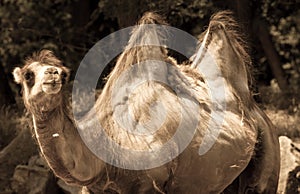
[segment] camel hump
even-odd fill
[[[164,17],[156,13],[152,12],[145,12],[141,18],[138,22],[138,25],[145,24],[154,24],[167,25],[167,23],[164,18]]]
[[[167,23],[162,16],[156,13],[152,12],[146,12],[141,18],[136,26],[133,30],[129,41],[127,47],[133,48],[131,47],[135,46],[161,46],[166,45],[167,35],[168,37]]]
[[[225,26],[236,26],[237,28],[237,23],[234,18],[233,12],[232,12],[228,10],[224,10],[226,11],[222,11],[215,13],[217,14],[212,15],[212,17],[210,19],[210,28],[213,25],[218,23],[219,24],[223,24]]]
[[[221,70],[228,81],[240,96],[244,102],[248,102],[250,96],[249,85],[252,86],[251,65],[251,59],[248,53],[248,49],[245,36],[240,26],[234,17],[233,13],[230,11],[221,11],[212,16],[209,26],[209,31],[213,34],[212,39],[218,45],[222,45],[219,51],[225,59],[220,65]],[[217,53],[215,57],[221,59],[222,57]],[[241,76],[237,77],[235,73]],[[221,40],[221,42],[218,41]]]
[[[166,46],[169,32],[165,21],[162,16],[152,12],[147,12],[141,18],[138,23],[133,29],[127,45],[124,50],[117,63],[116,66],[123,66],[121,67],[129,66],[140,63],[140,62],[148,60],[162,60],[167,58],[167,51]]]
[[[241,29],[233,16],[233,13],[229,11],[221,11],[211,17],[208,29],[200,35],[200,42],[199,48],[195,54],[191,59],[193,61],[192,66],[197,68],[206,75],[207,79],[215,80],[220,77],[219,72],[225,78],[226,84],[230,85],[233,89],[232,91],[235,95],[240,97],[244,103],[248,104],[250,101],[250,95],[249,86],[252,82],[251,75],[251,59],[247,51],[248,49]],[[216,67],[212,66],[208,69],[206,68],[212,59],[216,65]]]
[[[240,54],[247,63],[250,63],[250,57],[248,53],[248,48],[246,42],[246,38],[240,26],[236,20],[235,19],[233,12],[226,10],[218,12],[211,17],[209,25],[209,30],[213,33],[219,30],[223,30],[226,33],[227,37],[232,43],[236,48],[238,53]]]

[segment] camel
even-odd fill
[[[224,11],[216,14],[212,17],[207,30],[201,35],[199,47],[194,56],[184,64],[177,64],[176,60],[169,56],[166,47],[151,46],[131,47],[136,41],[159,40],[166,40],[164,32],[144,31],[143,25],[148,24],[166,25],[166,23],[159,14],[145,13],[132,33],[127,46],[119,58],[93,108],[76,123],[65,96],[65,84],[68,80],[70,72],[50,50],[42,50],[26,60],[24,66],[15,68],[13,72],[16,83],[22,84],[24,104],[33,117],[34,132],[42,155],[56,175],[67,183],[83,186],[83,190],[92,193],[276,193],[279,173],[279,145],[277,135],[271,122],[253,100],[248,86],[250,81],[249,65],[251,60],[245,49],[242,39],[237,30],[237,25],[230,13]],[[106,135],[115,143],[127,150],[144,151],[153,150],[152,154],[141,158],[120,153],[115,154],[113,149],[108,151],[115,165],[104,160],[96,154],[95,149],[101,149],[106,142],[97,143],[92,149],[87,141],[93,136],[95,131],[98,138]],[[131,114],[132,118],[123,122],[138,131],[137,126],[144,125],[149,130],[153,126],[159,129],[153,133],[139,134],[124,130],[127,126],[121,125],[115,120],[118,115],[125,118],[127,114]],[[168,143],[171,145],[161,152],[171,159],[158,165],[143,169],[138,166],[161,157],[159,148]],[[149,80],[139,85],[129,94],[127,89],[136,81],[145,77],[158,77],[161,82]],[[223,82],[224,96],[219,96],[213,101],[210,92],[210,87],[218,87]],[[207,53],[214,59],[218,67],[210,66]],[[201,70],[219,68],[221,72],[211,71],[203,75]],[[121,166],[127,162],[139,169],[129,169]],[[189,141],[182,150],[180,142],[189,138]],[[126,71],[133,68],[130,76],[120,76]],[[156,124],[154,119],[164,118],[163,122]],[[160,105],[164,106],[164,116],[158,108]],[[212,113],[223,116],[221,122]],[[153,61],[163,61],[163,63],[153,63]],[[120,94],[124,96],[118,98],[114,97]],[[180,133],[175,131],[181,126]],[[94,126],[101,126],[103,131]],[[226,107],[222,107],[222,103],[226,103]],[[117,85],[118,91],[113,90]],[[97,121],[100,125],[93,125]],[[203,146],[208,150],[201,150]],[[187,103],[194,106],[185,106]],[[169,141],[175,136],[175,140]]]

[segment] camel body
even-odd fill
[[[16,82],[22,84],[24,102],[28,110],[32,113],[36,137],[43,155],[56,175],[68,183],[86,186],[91,193],[244,193],[248,192],[259,193],[276,193],[279,170],[279,146],[277,136],[271,123],[267,117],[258,107],[252,99],[248,86],[249,76],[247,64],[250,60],[234,28],[236,24],[226,11],[215,15],[211,20],[208,30],[203,34],[201,39],[206,51],[196,51],[192,64],[178,65],[175,60],[168,56],[166,49],[152,46],[132,48],[132,42],[139,40],[143,41],[161,36],[157,32],[146,33],[141,30],[142,24],[166,24],[160,17],[152,13],[145,14],[133,33],[128,45],[129,49],[124,51],[118,60],[93,108],[79,121],[75,122],[63,93],[64,83],[68,78],[68,69],[49,51],[42,51],[28,60],[23,68],[15,68],[14,75]],[[106,142],[94,141],[101,139],[105,134],[114,142],[130,150],[153,150],[152,154],[142,158],[116,152],[107,148],[103,151],[110,154],[111,162],[107,162],[97,155],[103,149],[102,145],[110,145]],[[116,116],[122,117],[130,112],[133,118],[124,122],[130,126],[147,125],[154,115],[158,119],[163,116],[164,121],[154,125],[158,130],[145,136],[129,133],[115,120]],[[121,163],[132,163],[133,167],[155,160],[161,155],[158,148],[169,142],[180,126],[182,130],[176,138],[167,148],[166,156],[173,159],[161,165],[145,169],[126,169]],[[135,88],[132,93],[125,92],[135,81],[145,77],[157,77],[168,85],[149,80]],[[221,73],[212,72],[202,76],[201,70],[214,68],[207,61],[209,56],[204,53],[211,53]],[[217,103],[212,98],[209,87],[219,87],[223,83],[224,95],[217,96]],[[123,92],[121,97],[115,98],[114,88],[119,85],[118,80],[121,79]],[[130,76],[120,78],[122,74],[133,66],[136,68]],[[189,143],[182,149],[178,143],[191,137]],[[158,100],[163,105],[165,111],[163,115],[160,109],[155,109]],[[160,65],[152,61],[158,60],[165,62]],[[206,140],[213,140],[213,144],[209,146]],[[227,107],[218,108],[224,102]],[[151,60],[145,67],[142,63]],[[201,153],[203,147],[210,148]],[[194,106],[185,106],[187,103]],[[218,119],[221,114],[222,120]]]

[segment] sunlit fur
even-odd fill
[[[24,102],[27,108],[33,112],[36,111],[49,111],[57,106],[61,103],[56,94],[60,92],[64,84],[69,78],[69,70],[63,66],[61,61],[55,57],[51,51],[44,50],[38,53],[34,53],[32,57],[27,58],[24,67],[20,68],[19,67],[15,68],[13,73],[16,82],[22,85],[22,90]],[[47,72],[49,68],[50,69],[56,72],[52,76]]]
[[[93,159],[97,161],[96,157],[84,146],[74,126],[68,105],[68,99],[65,97],[64,92],[65,85],[69,77],[69,70],[63,66],[61,61],[49,50],[42,50],[42,51],[35,53],[25,61],[25,65],[21,68],[17,67],[13,73],[16,82],[22,85],[22,94],[26,108],[32,113],[35,132],[36,137],[42,153],[49,165],[59,177],[69,183],[78,184],[86,184],[95,179],[95,173],[91,178],[88,173],[97,171],[97,167],[91,163],[90,166],[86,166],[83,159],[88,160]],[[43,82],[53,82],[54,80],[61,85],[59,91],[55,85],[54,89],[49,88],[45,90],[43,87]],[[58,72],[49,77],[49,73],[45,72],[51,68],[52,68],[53,74],[56,70]],[[68,142],[73,142],[73,145],[71,149]],[[53,86],[45,86],[49,87]]]
[[[131,47],[137,43],[146,44],[152,39],[163,46],[168,37],[167,29],[161,28],[161,31],[145,29],[144,24],[167,24],[160,16],[154,13],[146,13],[141,19],[133,31],[127,46],[119,58],[104,87],[92,111],[82,118],[80,124],[88,127],[91,120],[98,119],[107,134],[117,143],[130,149],[153,150],[164,144],[174,135],[182,117],[187,116],[181,114],[180,96],[185,95],[197,103],[200,110],[198,114],[193,114],[194,110],[185,110],[190,118],[199,120],[193,139],[186,149],[177,157],[169,163],[153,169],[136,171],[119,168],[106,164],[95,156],[85,145],[81,139],[76,129],[71,115],[63,99],[62,91],[51,95],[43,93],[40,86],[34,93],[42,93],[39,97],[43,103],[28,100],[32,96],[31,92],[21,76],[29,67],[35,74],[39,74],[41,63],[63,69],[59,60],[49,51],[43,51],[34,58],[29,60],[23,68],[15,71],[15,81],[23,85],[23,96],[26,107],[30,110],[40,109],[47,100],[49,110],[53,108],[51,112],[39,111],[32,111],[35,127],[35,131],[41,151],[56,175],[69,183],[85,186],[94,193],[114,192],[118,193],[243,193],[250,191],[257,193],[276,193],[279,164],[279,151],[278,142],[271,123],[266,116],[256,105],[251,96],[248,85],[249,79],[248,66],[250,59],[236,30],[237,25],[228,12],[221,12],[213,16],[209,25],[209,32],[204,52],[211,52],[222,74],[218,79],[224,80],[226,93],[224,99],[227,105],[221,126],[220,133],[211,149],[206,154],[199,156],[198,151],[205,134],[212,134],[214,128],[208,128],[210,119],[214,123],[218,122],[211,117],[213,106],[207,81],[213,81],[215,77],[205,77],[196,68],[192,68],[187,61],[185,65],[180,65],[172,58],[168,56],[168,51],[163,47],[151,46]],[[150,120],[165,116],[164,122],[155,133],[145,136],[134,135],[123,130],[114,119],[113,115],[118,108],[119,104],[124,104],[127,108],[125,114],[132,114],[135,122],[143,125]],[[112,102],[113,90],[122,74],[134,66],[138,68],[129,77],[125,77],[123,81],[125,88],[135,81],[142,80],[146,77],[158,77],[168,84],[150,81],[140,85],[130,94],[125,93],[125,97],[116,102]],[[139,64],[152,59],[166,62],[170,65],[145,67]],[[154,111],[150,107],[158,101],[165,106],[166,116]],[[170,151],[177,155],[178,145],[174,144]],[[48,53],[49,59],[42,62],[44,52]],[[202,63],[200,59],[196,66],[205,65],[209,68],[216,68]],[[191,123],[187,121],[185,125],[188,130]],[[40,80],[35,80],[33,88],[36,84]],[[155,118],[150,117],[156,114]]]
[[[204,52],[208,52],[213,55],[224,77],[227,86],[238,106],[246,122],[251,123],[256,130],[258,136],[254,154],[246,169],[227,190],[227,193],[243,193],[247,191],[257,193],[276,193],[278,181],[280,161],[278,140],[275,128],[264,112],[257,106],[252,97],[249,88],[252,84],[251,69],[251,59],[247,52],[247,47],[242,35],[243,34],[237,23],[233,18],[231,12],[227,11],[223,11],[216,14],[212,17],[208,28],[209,32]],[[200,37],[200,41],[204,39],[205,31]],[[200,60],[199,65],[207,65]],[[226,103],[230,105],[228,109],[232,108],[230,104],[231,100]]]

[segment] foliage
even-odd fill
[[[213,12],[213,5],[212,1],[206,0],[160,0],[156,1],[146,0],[141,1],[137,0],[125,0],[119,1],[101,0],[98,5],[98,9],[94,13],[92,18],[97,18],[100,14],[104,14],[106,18],[117,19],[120,25],[123,19],[129,19],[123,16],[125,15],[134,15],[136,21],[145,11],[154,11],[166,16],[168,22],[172,25],[192,33],[196,35],[203,31],[203,26],[207,24],[208,19]],[[134,22],[129,25],[134,25],[135,20]]]
[[[296,91],[300,88],[300,49],[300,10],[296,8],[299,7],[300,3],[296,1],[277,1],[265,0],[262,4],[262,16],[269,22],[270,26],[270,32],[273,38],[274,43],[277,50],[281,58],[283,68],[288,76],[291,87]]]
[[[0,12],[0,22],[1,26],[0,41],[0,56],[2,65],[6,67],[6,72],[11,72],[13,66],[22,64],[25,57],[36,51],[46,48],[52,50],[65,62],[67,66],[71,66],[75,70],[79,64],[83,56],[95,40],[94,34],[87,31],[84,27],[76,26],[76,22],[73,21],[74,7],[76,0],[48,0],[44,1],[22,0],[6,0],[1,1]]]
[[[0,150],[10,142],[19,132],[25,128],[32,128],[32,124],[30,115],[26,112],[18,112],[14,109],[10,107],[3,107],[1,108],[0,109]]]
[[[230,8],[229,2],[224,1],[192,0],[159,0],[154,2],[149,0],[140,1],[138,0],[125,0],[117,1],[103,0],[98,3],[98,8],[94,14],[94,18],[101,14],[109,18],[117,19],[121,24],[123,19],[128,20],[128,17],[124,17],[124,15],[136,15],[138,18],[145,11],[154,10],[166,16],[171,25],[182,29],[194,35],[200,34],[205,28],[207,26],[209,17],[217,10]],[[254,1],[250,3],[253,6],[254,12],[264,18],[270,26],[270,34],[272,35],[274,42],[276,48],[281,57],[282,66],[289,78],[289,82],[294,89],[298,88],[300,84],[300,58],[299,60],[300,52],[299,50],[300,46],[300,19],[300,10],[295,8],[299,5],[295,0],[285,1],[275,0],[277,1],[265,0],[263,1]],[[268,66],[268,62],[260,50],[254,53],[253,58],[259,69],[258,71],[264,74],[263,79],[269,79],[270,73]]]
[[[0,23],[1,27],[0,40],[0,51],[1,65],[6,66],[6,72],[11,72],[13,66],[21,64],[24,58],[33,52],[43,48],[47,48],[52,50],[70,67],[75,71],[84,55],[93,44],[107,34],[120,28],[134,24],[144,11],[155,11],[165,16],[171,25],[191,33],[196,36],[200,34],[205,28],[211,15],[217,10],[229,7],[228,1],[190,0],[159,0],[155,1],[147,0],[120,0],[116,1],[106,0],[86,0],[90,5],[93,4],[93,12],[85,25],[81,26],[76,25],[75,16],[79,18],[75,4],[81,0],[47,0],[43,1],[23,0],[2,0],[0,3]],[[270,25],[270,31],[277,49],[281,57],[282,62],[282,66],[288,74],[290,83],[294,88],[300,86],[300,61],[299,57],[300,27],[300,10],[295,8],[299,5],[296,0],[282,1],[278,0],[274,1],[268,0],[252,2],[262,5],[255,12],[265,18]],[[265,70],[268,65],[267,62],[263,56],[258,56],[258,61]]]
[[[42,47],[57,50],[58,49],[58,45],[62,39],[57,36],[69,28],[69,22],[70,14],[61,12],[57,13],[53,7],[59,7],[61,3],[51,3],[50,1],[42,2],[35,2],[24,0],[17,0],[15,1],[4,1],[0,7],[1,29],[1,36],[2,46],[0,49],[0,54],[3,59],[4,65],[13,65],[11,64],[7,64],[10,58],[15,58],[15,61],[19,61],[34,50],[40,50]],[[63,26],[56,25],[59,23],[65,25]]]

